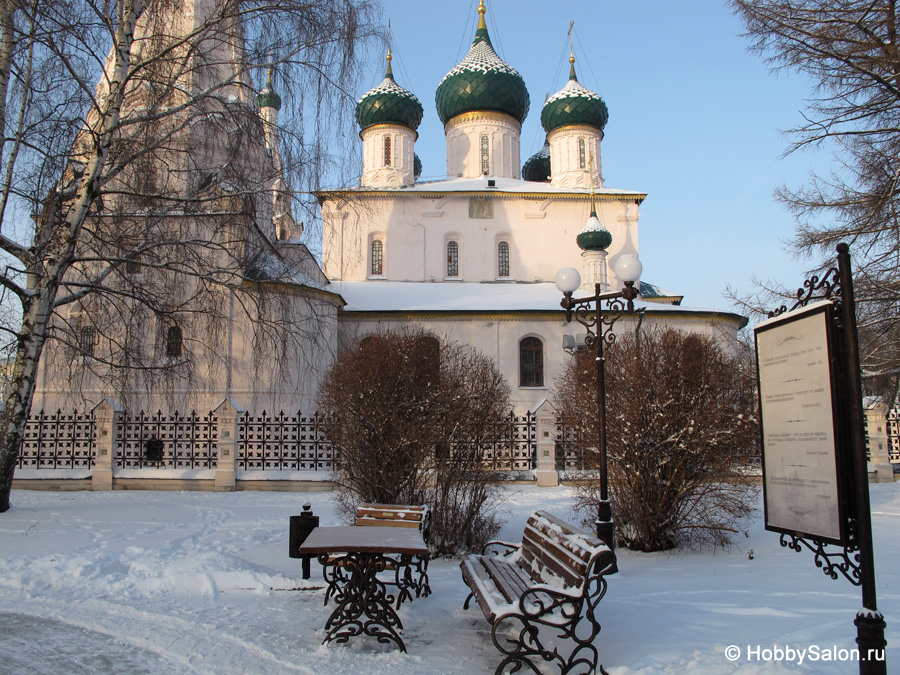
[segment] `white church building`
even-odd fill
[[[531,103],[522,75],[498,56],[491,44],[482,1],[475,38],[466,57],[448,72],[436,89],[436,104],[446,135],[447,178],[419,182],[420,163],[414,149],[423,109],[417,97],[394,80],[389,50],[385,80],[359,98],[356,115],[363,147],[361,186],[319,192],[323,225],[323,269],[332,289],[347,303],[339,311],[339,338],[342,348],[377,328],[416,324],[438,336],[469,344],[495,360],[510,384],[518,413],[531,409],[547,398],[568,357],[562,346],[577,344],[585,330],[576,323],[566,324],[554,278],[562,267],[581,270],[583,295],[593,295],[597,283],[605,291],[623,287],[613,270],[623,256],[639,256],[639,209],[646,193],[609,187],[602,180],[601,151],[608,111],[602,97],[579,84],[572,55],[569,81],[543,105],[540,115],[548,139],[543,149],[523,163],[520,154],[520,130]],[[638,330],[661,324],[693,332],[731,339],[747,321],[737,314],[681,307],[681,299],[641,280],[637,311],[616,323],[617,331]]]
[[[71,307],[63,332],[71,333],[68,346],[45,349],[32,410],[87,410],[108,399],[128,410],[211,410],[227,398],[246,411],[315,412],[318,384],[336,358],[358,338],[381,328],[417,324],[440,338],[466,343],[495,360],[510,385],[517,415],[529,411],[548,398],[568,359],[563,345],[583,344],[584,328],[566,322],[554,278],[561,268],[574,267],[582,273],[582,291],[618,290],[617,262],[639,255],[639,209],[646,193],[610,187],[602,182],[602,144],[608,113],[604,99],[578,82],[573,55],[568,82],[545,103],[539,114],[548,139],[542,151],[523,162],[520,153],[521,126],[531,101],[523,77],[492,48],[482,2],[472,48],[436,87],[436,104],[446,137],[447,173],[442,180],[419,181],[420,164],[414,150],[424,109],[416,96],[394,80],[389,50],[385,80],[360,98],[356,108],[363,157],[360,185],[318,192],[322,223],[322,261],[316,261],[300,239],[302,224],[293,220],[279,153],[278,116],[281,100],[270,79],[257,95],[243,74],[235,98],[256,123],[246,125],[242,149],[231,156],[202,123],[190,125],[187,147],[202,148],[207,173],[233,167],[235,175],[216,185],[223,203],[235,200],[233,183],[250,192],[271,193],[272,199],[255,200],[251,210],[235,208],[234,228],[245,232],[234,239],[260,263],[244,272],[274,300],[297,346],[260,353],[255,328],[260,318],[225,299],[226,314],[212,332],[187,313],[165,323],[149,318],[137,322],[151,358],[167,367],[156,373],[138,370],[122,375],[105,368],[107,317],[116,318],[115,309],[83,304]],[[733,313],[682,307],[681,298],[641,280],[637,309],[616,322],[616,331],[645,330],[657,324],[732,339],[747,319]],[[220,218],[189,216],[184,226],[202,236],[222,230]],[[119,275],[123,285],[149,282],[153,270],[123,265]],[[196,183],[183,153],[170,159],[169,173],[184,164],[180,186]],[[234,55],[221,53],[218,68],[227,71]],[[211,70],[207,77],[236,77]]]

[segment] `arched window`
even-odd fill
[[[166,330],[165,351],[166,357],[173,358],[180,358],[183,353],[183,336],[182,329],[178,326],[171,326]]]
[[[376,276],[381,276],[383,273],[383,242],[379,239],[373,239],[371,247],[371,275]]]
[[[585,140],[581,137],[578,142],[579,150],[579,165],[581,169],[586,169],[586,151]]]
[[[446,275],[449,277],[459,277],[459,251],[458,242],[454,241],[449,241],[447,245],[447,266]]]
[[[94,357],[94,347],[96,340],[96,329],[92,326],[82,326],[79,332],[79,349],[83,357]]]
[[[505,240],[498,243],[498,277],[510,277],[510,265],[509,244]]]
[[[134,253],[126,260],[125,267],[125,273],[129,275],[135,275],[140,274],[142,270],[141,259],[142,257],[140,252]]]
[[[520,341],[520,387],[543,387],[543,345],[541,339],[534,337],[526,337]]]
[[[392,165],[392,144],[390,135],[384,135],[384,166],[388,166],[388,167]]]
[[[481,159],[482,175],[489,175],[490,171],[490,166],[489,139],[487,135],[483,135],[481,138]]]

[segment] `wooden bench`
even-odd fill
[[[471,555],[461,563],[463,579],[471,591],[464,604],[466,610],[473,597],[492,626],[492,640],[504,657],[495,672],[499,675],[505,667],[512,665],[512,673],[527,665],[532,672],[541,672],[536,664],[554,662],[562,673],[581,672],[605,672],[598,662],[598,651],[592,643],[601,629],[594,612],[607,589],[604,575],[614,569],[615,555],[601,540],[543,511],[537,511],[528,518],[521,544],[490,542],[482,555]]]
[[[360,526],[373,526],[416,527],[420,530],[427,545],[430,537],[431,515],[428,505],[415,506],[374,504],[365,504],[358,507],[355,516],[355,525]]]
[[[422,535],[425,545],[429,544],[431,521],[431,514],[428,505],[407,505],[363,504],[358,507],[355,514],[355,526],[370,526],[418,528]],[[393,575],[393,580],[389,581],[382,578],[382,583],[399,588],[396,600],[398,610],[403,601],[412,601],[414,592],[416,598],[429,596],[431,592],[427,572],[428,560],[427,556],[416,556],[404,563],[399,557],[388,557],[382,571]],[[344,581],[346,576],[340,565],[340,558],[329,559],[326,578],[333,577],[336,582]],[[325,596],[326,605],[337,585],[337,583],[329,586]]]
[[[413,528],[418,528],[426,545],[430,544],[431,514],[428,505],[409,505],[363,504],[358,507],[355,516],[355,525],[360,526],[383,526]],[[427,597],[431,593],[427,572],[428,557],[416,557],[410,565],[400,565],[399,559],[395,560],[393,566],[389,571],[394,571],[396,578],[394,583],[399,589],[397,601],[398,608],[404,600],[412,600],[412,590],[416,597]]]

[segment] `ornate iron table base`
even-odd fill
[[[359,635],[367,635],[375,638],[381,643],[393,642],[405,653],[406,648],[397,630],[402,628],[402,624],[392,605],[396,597],[388,592],[385,582],[378,578],[378,574],[396,565],[396,559],[380,553],[352,552],[336,558],[321,553],[317,558],[323,566],[323,572],[329,587],[325,598],[333,597],[337,606],[326,623],[327,635],[323,642],[335,641],[344,643]],[[402,555],[397,577],[400,593],[411,597],[408,585],[400,583],[400,568],[409,570],[412,556]]]

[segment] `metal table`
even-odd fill
[[[395,642],[403,652],[407,650],[397,630],[403,627],[393,607],[394,595],[387,592],[387,583],[378,577],[378,573],[395,568],[398,593],[410,595],[412,566],[427,564],[428,549],[419,531],[412,528],[343,526],[315,528],[298,550],[298,555],[315,555],[323,566],[323,575],[329,586],[326,598],[333,595],[337,606],[326,623],[327,634],[323,643],[329,641],[346,642],[352,637],[363,635],[374,637],[381,643]]]

